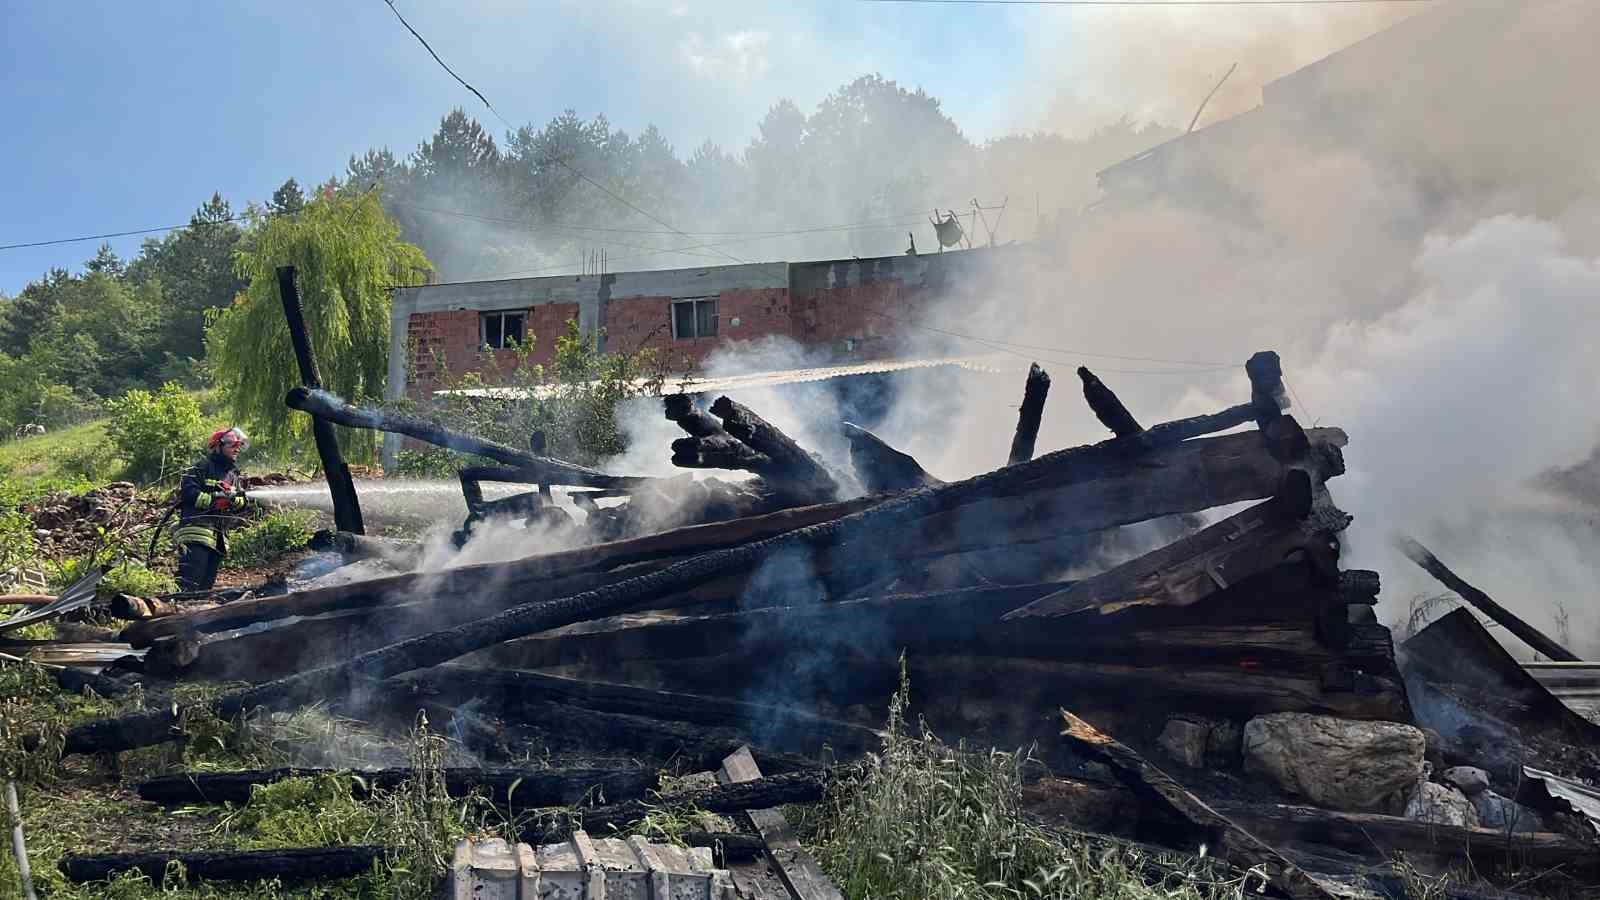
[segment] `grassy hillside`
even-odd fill
[[[39,436],[0,443],[0,502],[10,505],[22,499],[57,490],[85,490],[110,478],[120,467],[120,461],[111,457],[114,451],[106,437],[106,421],[97,420]]]

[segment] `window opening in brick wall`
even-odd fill
[[[485,313],[480,316],[481,345],[494,349],[502,349],[520,346],[524,343],[524,328],[526,312],[505,312]]]
[[[673,335],[675,339],[683,339],[716,336],[718,324],[717,299],[711,298],[673,301]]]

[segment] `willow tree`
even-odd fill
[[[294,265],[306,321],[324,387],[357,402],[382,398],[389,350],[391,287],[421,282],[433,269],[420,248],[400,240],[400,226],[385,215],[376,194],[340,195],[324,193],[293,215],[252,214],[249,231],[234,259],[239,277],[249,283],[230,306],[210,316],[206,339],[207,364],[235,419],[254,429],[267,445],[282,450],[305,446],[310,430],[309,416],[286,409],[284,396],[300,379],[278,291],[276,269]],[[376,442],[371,432],[343,432],[340,439],[353,455],[370,457]]]

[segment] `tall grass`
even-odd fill
[[[1240,896],[1239,881],[1216,881],[1210,866],[1178,855],[1157,859],[1141,848],[1056,833],[1028,821],[1021,804],[1025,753],[977,753],[944,744],[920,722],[914,730],[905,719],[909,690],[903,670],[900,688],[892,700],[882,750],[865,761],[856,774],[835,783],[819,812],[801,822],[819,862],[846,896],[863,900],[1108,900],[1202,900]]]

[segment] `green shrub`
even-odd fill
[[[36,544],[33,531],[33,523],[29,518],[13,508],[7,508],[0,512],[0,574],[32,560],[36,551]]]
[[[248,526],[228,537],[228,555],[224,563],[226,567],[236,569],[269,563],[287,553],[304,547],[314,535],[315,512],[308,510],[289,509],[273,511],[261,520]]]
[[[175,383],[168,382],[157,392],[136,389],[107,404],[112,418],[107,433],[113,445],[126,462],[128,477],[145,483],[166,481],[176,478],[195,458],[205,430],[199,403]]]
[[[97,596],[106,598],[122,593],[142,597],[149,597],[176,591],[176,583],[172,576],[149,569],[141,561],[129,560],[114,565],[97,586]],[[87,560],[70,560],[56,565],[49,579],[52,589],[59,591],[68,587],[85,575]]]

